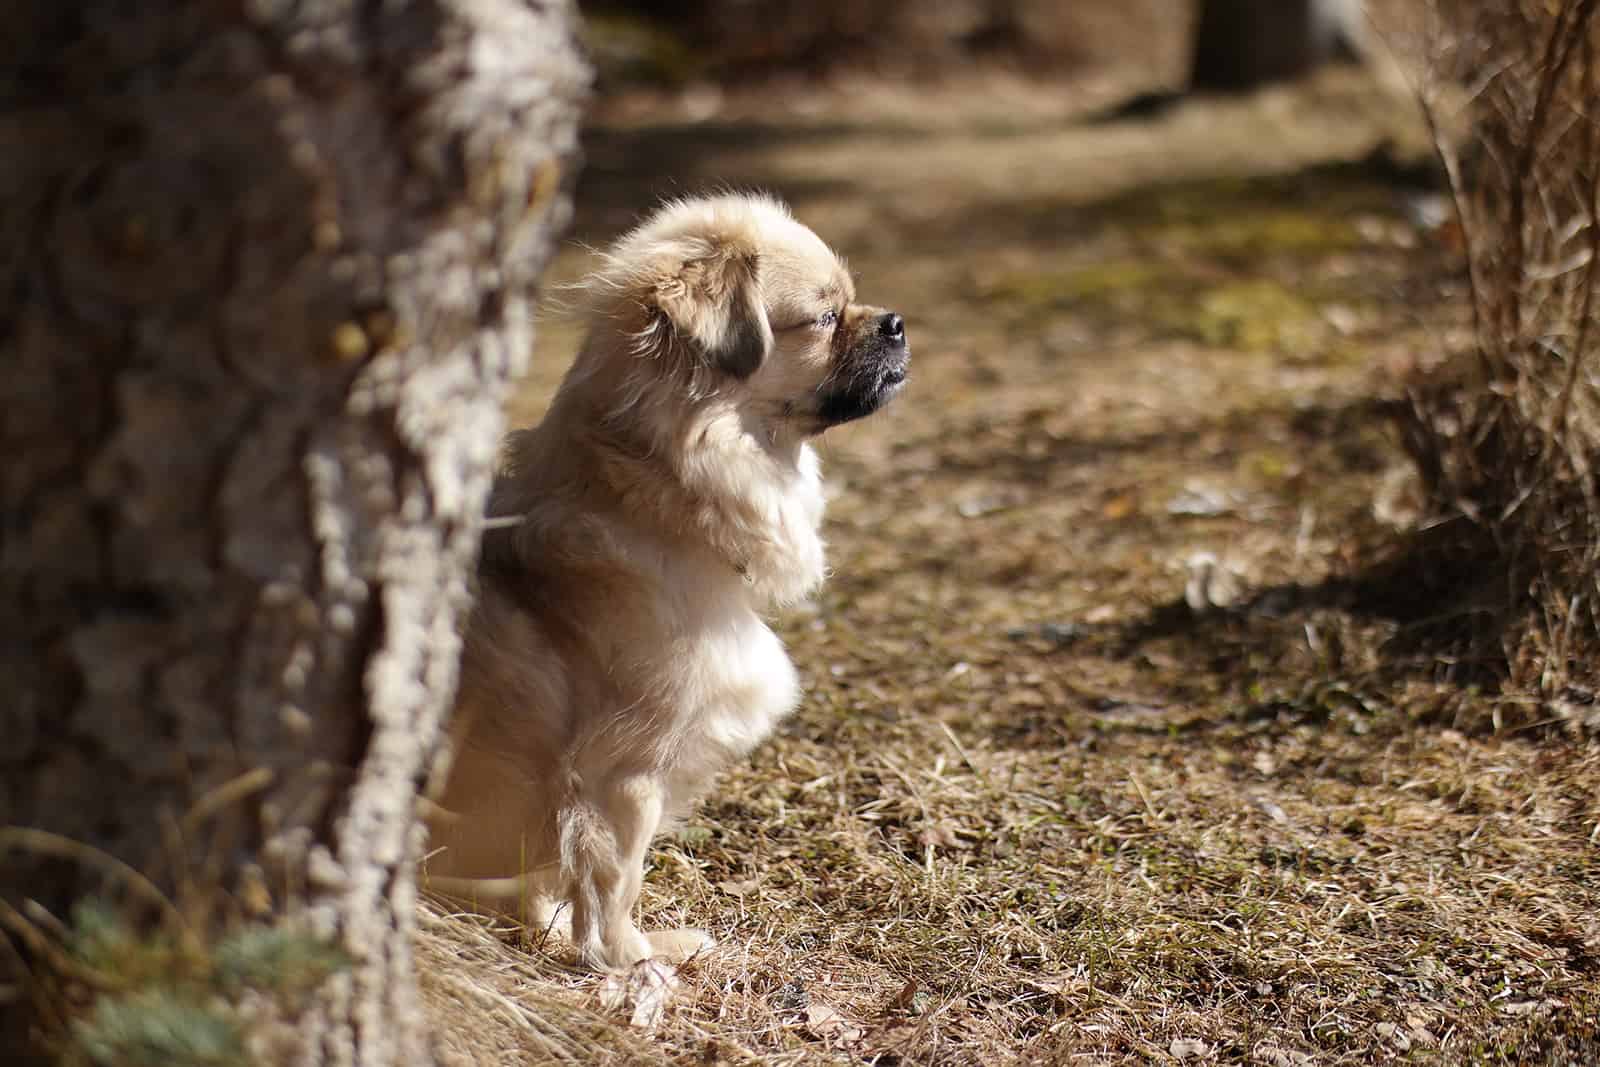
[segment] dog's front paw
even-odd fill
[[[597,972],[626,971],[638,963],[655,955],[654,947],[647,937],[629,924],[628,928],[613,932],[609,938],[578,939],[575,945],[577,952],[577,963],[579,967]]]
[[[651,932],[645,935],[650,944],[652,957],[669,963],[676,964],[714,948],[716,944],[715,939],[705,931],[693,928],[678,928]]]

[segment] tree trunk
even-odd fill
[[[0,901],[34,900],[59,917],[85,892],[129,898],[108,856],[145,871],[194,920],[213,924],[242,910],[293,918],[337,942],[350,960],[295,1021],[292,1062],[421,1065],[432,1059],[417,1007],[409,952],[419,846],[415,796],[430,772],[454,683],[461,613],[500,430],[502,399],[530,349],[532,288],[569,216],[577,115],[588,77],[574,46],[571,0],[174,0],[168,3],[10,0],[0,7],[0,671],[0,825],[35,827],[88,847],[70,859],[40,834],[0,845]],[[10,1051],[26,1017],[15,1001],[0,1010],[0,1048]]]
[[[1236,91],[1302,76],[1341,52],[1358,53],[1365,49],[1361,0],[1202,0],[1195,33],[1191,79],[1191,88]]]

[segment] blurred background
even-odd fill
[[[864,3],[769,4],[744,0],[689,0],[680,4],[658,0],[598,0],[584,6],[602,75],[613,82],[647,79],[667,83],[709,78],[724,82],[763,80],[778,74],[835,74],[849,69],[884,76],[937,80],[958,72],[949,68],[970,64],[1047,74],[1088,67],[1142,69],[1154,85],[1183,79],[1184,41],[1196,16],[1192,5],[1164,0],[1132,0],[1128,3],[1052,3],[1047,0],[875,0]]]
[[[1030,0],[877,0],[865,3],[770,4],[737,0],[595,0],[582,6],[586,40],[598,75],[589,181],[599,193],[606,178],[655,175],[662,187],[712,178],[733,182],[773,178],[752,160],[745,174],[739,158],[711,157],[719,149],[750,149],[781,127],[791,141],[800,126],[813,140],[829,131],[873,129],[923,149],[941,133],[969,139],[939,156],[961,169],[952,174],[918,171],[947,192],[967,182],[965,165],[983,164],[989,186],[1023,200],[1027,187],[1002,187],[1056,161],[1027,161],[1034,148],[1015,135],[1056,131],[1084,119],[1157,118],[1190,90],[1247,90],[1312,74],[1329,61],[1362,60],[1372,80],[1403,96],[1407,90],[1389,49],[1371,31],[1358,0],[1308,0],[1286,3],[1255,0],[1096,0],[1067,4]],[[1333,91],[1332,112],[1365,110],[1370,130],[1284,131],[1299,143],[1329,131],[1339,137],[1322,155],[1358,154],[1363,142],[1399,140],[1411,155],[1428,153],[1390,99],[1372,98],[1348,85]],[[1120,187],[1207,169],[1207,161],[1179,156],[1155,166],[1127,138],[1111,136],[1081,176],[1061,175],[1070,186]],[[1272,144],[1248,144],[1221,128],[1208,169],[1258,170],[1271,163]],[[1416,28],[1412,6],[1400,3],[1387,23],[1392,38]],[[649,126],[659,132],[653,144],[618,141],[616,131],[629,126]],[[1119,178],[1097,176],[1117,156],[1129,157],[1130,172]],[[708,143],[673,144],[693,126]],[[811,185],[825,181],[831,168],[820,158]],[[649,155],[654,148],[677,151],[671,158]]]

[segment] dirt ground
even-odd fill
[[[983,85],[919,92],[864,86],[745,100],[702,95],[609,107],[591,130],[576,239],[601,244],[660,196],[722,184],[773,189],[849,259],[863,297],[903,312],[914,352],[912,384],[889,411],[823,438],[833,577],[813,606],[778,620],[806,685],[801,710],[750,763],[728,775],[688,827],[654,851],[643,923],[707,927],[722,947],[671,975],[619,983],[570,973],[527,932],[432,918],[423,969],[461,959],[498,976],[497,1024],[476,1029],[471,1048],[503,1040],[500,1062],[849,1063],[1600,1063],[1600,747],[1550,724],[1504,726],[1503,705],[1478,689],[1472,664],[1440,657],[1424,638],[1439,621],[1414,574],[1392,563],[1411,504],[1383,416],[1395,373],[1458,342],[1463,314],[1447,229],[1425,224],[1433,205],[1372,149],[1416,141],[1404,101],[1345,71],[1236,100],[1195,100],[1141,119],[1108,113],[1112,88]],[[514,420],[535,420],[574,347],[573,324],[551,317]],[[559,279],[580,275],[587,255],[575,245],[558,264]],[[461,1001],[435,976],[435,1004]]]

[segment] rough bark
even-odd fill
[[[1241,90],[1302,76],[1341,52],[1353,55],[1364,49],[1362,0],[1202,0],[1195,32],[1191,84],[1196,89]]]
[[[573,45],[571,0],[191,0],[161,4],[16,0],[0,6],[0,678],[0,823],[46,829],[137,866],[199,916],[210,902],[291,914],[339,942],[354,962],[323,989],[300,1026],[294,1058],[306,1063],[423,1064],[430,1058],[414,1000],[409,941],[419,846],[414,799],[431,768],[456,671],[456,629],[500,428],[503,392],[531,348],[531,289],[568,217],[576,118],[587,75]],[[0,857],[0,898],[32,898],[60,916],[82,892],[121,893],[96,864],[14,847]],[[21,1013],[8,1011],[0,1042],[14,1038]]]

